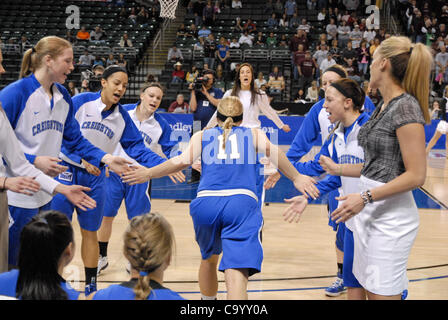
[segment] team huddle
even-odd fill
[[[0,210],[2,229],[9,214],[9,227],[6,231],[5,247],[1,246],[0,272],[11,270],[0,274],[0,295],[24,299],[92,299],[97,300],[130,299],[183,299],[180,295],[163,286],[163,275],[170,262],[173,251],[174,236],[171,225],[161,214],[152,212],[148,189],[151,179],[169,176],[174,183],[185,181],[184,170],[196,164],[201,175],[196,198],[190,203],[190,213],[201,254],[198,279],[202,300],[215,300],[218,292],[218,270],[224,273],[228,299],[247,299],[248,278],[262,269],[263,251],[260,236],[263,225],[263,206],[265,190],[273,187],[283,174],[302,195],[286,200],[289,205],[282,215],[287,222],[298,222],[310,199],[316,199],[328,193],[329,224],[335,231],[338,273],[337,285],[347,288],[347,299],[403,299],[408,287],[406,269],[410,251],[417,235],[419,220],[418,211],[411,191],[423,184],[426,176],[426,160],[424,124],[429,122],[428,100],[431,53],[423,44],[413,44],[407,37],[392,37],[384,41],[375,52],[372,63],[370,85],[380,90],[383,100],[376,107],[356,82],[348,78],[346,69],[336,64],[322,73],[322,87],[326,95],[312,107],[286,153],[270,141],[260,128],[259,113],[263,111],[281,130],[290,131],[270,106],[266,93],[255,88],[253,67],[247,63],[239,65],[233,87],[225,93],[209,123],[193,135],[185,148],[170,140],[171,128],[157,112],[165,92],[159,83],[146,83],[141,89],[139,102],[128,105],[119,104],[128,84],[128,74],[124,68],[114,65],[107,67],[102,75],[100,91],[82,93],[72,97],[62,85],[73,68],[73,49],[69,42],[53,35],[42,39],[24,54],[20,79],[0,91],[0,154],[2,158],[0,183],[3,187]],[[128,264],[131,281],[97,290],[97,276],[108,266],[107,251],[114,219],[124,199],[129,224],[124,236],[123,251]],[[71,223],[75,209],[81,229],[81,255],[84,266],[86,286],[83,294],[70,288],[62,277],[63,268],[72,261],[75,247]],[[301,161],[321,135],[322,148],[312,161]],[[262,173],[265,159],[279,171],[266,178]]]

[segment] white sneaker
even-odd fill
[[[107,256],[104,256],[104,257],[100,255],[99,257],[97,271],[97,275],[99,275],[100,274],[102,270],[106,269],[108,266],[108,260]]]

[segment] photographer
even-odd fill
[[[81,84],[81,92],[96,92],[100,90],[101,88],[101,82],[100,80],[103,74],[104,70],[105,70],[103,66],[99,65],[94,65],[91,72],[89,69],[84,72],[82,72]]]
[[[214,72],[211,70],[205,70],[202,75],[202,77],[198,77],[194,82],[189,85],[189,89],[191,90],[191,95],[189,104],[190,106],[190,111],[193,112],[193,117],[194,121],[201,121],[201,130],[205,128],[210,119],[213,115],[224,93],[219,89],[213,87],[214,79]],[[193,183],[199,181],[199,172],[193,169],[191,180],[187,183]]]

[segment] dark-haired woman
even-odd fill
[[[18,269],[14,269],[6,273],[0,274],[0,295],[26,300],[78,300],[84,296],[72,288],[62,277],[64,267],[68,265],[72,260],[74,256],[75,248],[72,225],[68,219],[64,214],[54,211],[44,211],[33,217],[29,223],[23,229],[21,235],[21,244],[19,252],[18,265]]]
[[[127,112],[119,103],[126,90],[128,79],[126,70],[116,65],[112,65],[105,69],[101,80],[102,90],[97,92],[88,92],[80,94],[73,98],[74,116],[78,122],[82,135],[94,145],[105,152],[113,153],[119,143],[129,156],[142,164],[151,167],[166,160],[144,146],[142,136]],[[83,212],[77,210],[78,220],[80,224],[82,237],[81,252],[85,268],[86,280],[86,295],[96,290],[97,267],[99,255],[99,248],[97,236],[97,231],[100,227],[103,216],[104,204],[106,199],[105,166],[99,169],[86,162],[80,163],[78,154],[71,152],[63,147],[62,149],[64,164],[68,169],[60,175],[57,180],[64,184],[70,185],[74,183],[78,183],[88,186],[92,189],[88,194],[97,202],[97,208]],[[56,195],[51,204],[51,208],[65,213],[71,221],[74,209],[73,205],[67,201],[66,196]],[[125,160],[131,164],[130,160]]]

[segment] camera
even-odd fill
[[[82,78],[88,82],[88,88],[90,92],[96,92],[102,89],[101,82],[102,74],[97,74],[89,70],[85,70],[87,71],[82,72]]]
[[[197,77],[193,83],[193,89],[198,90],[202,90],[202,86],[204,86],[205,87],[209,79],[207,76],[202,76],[204,77]]]

